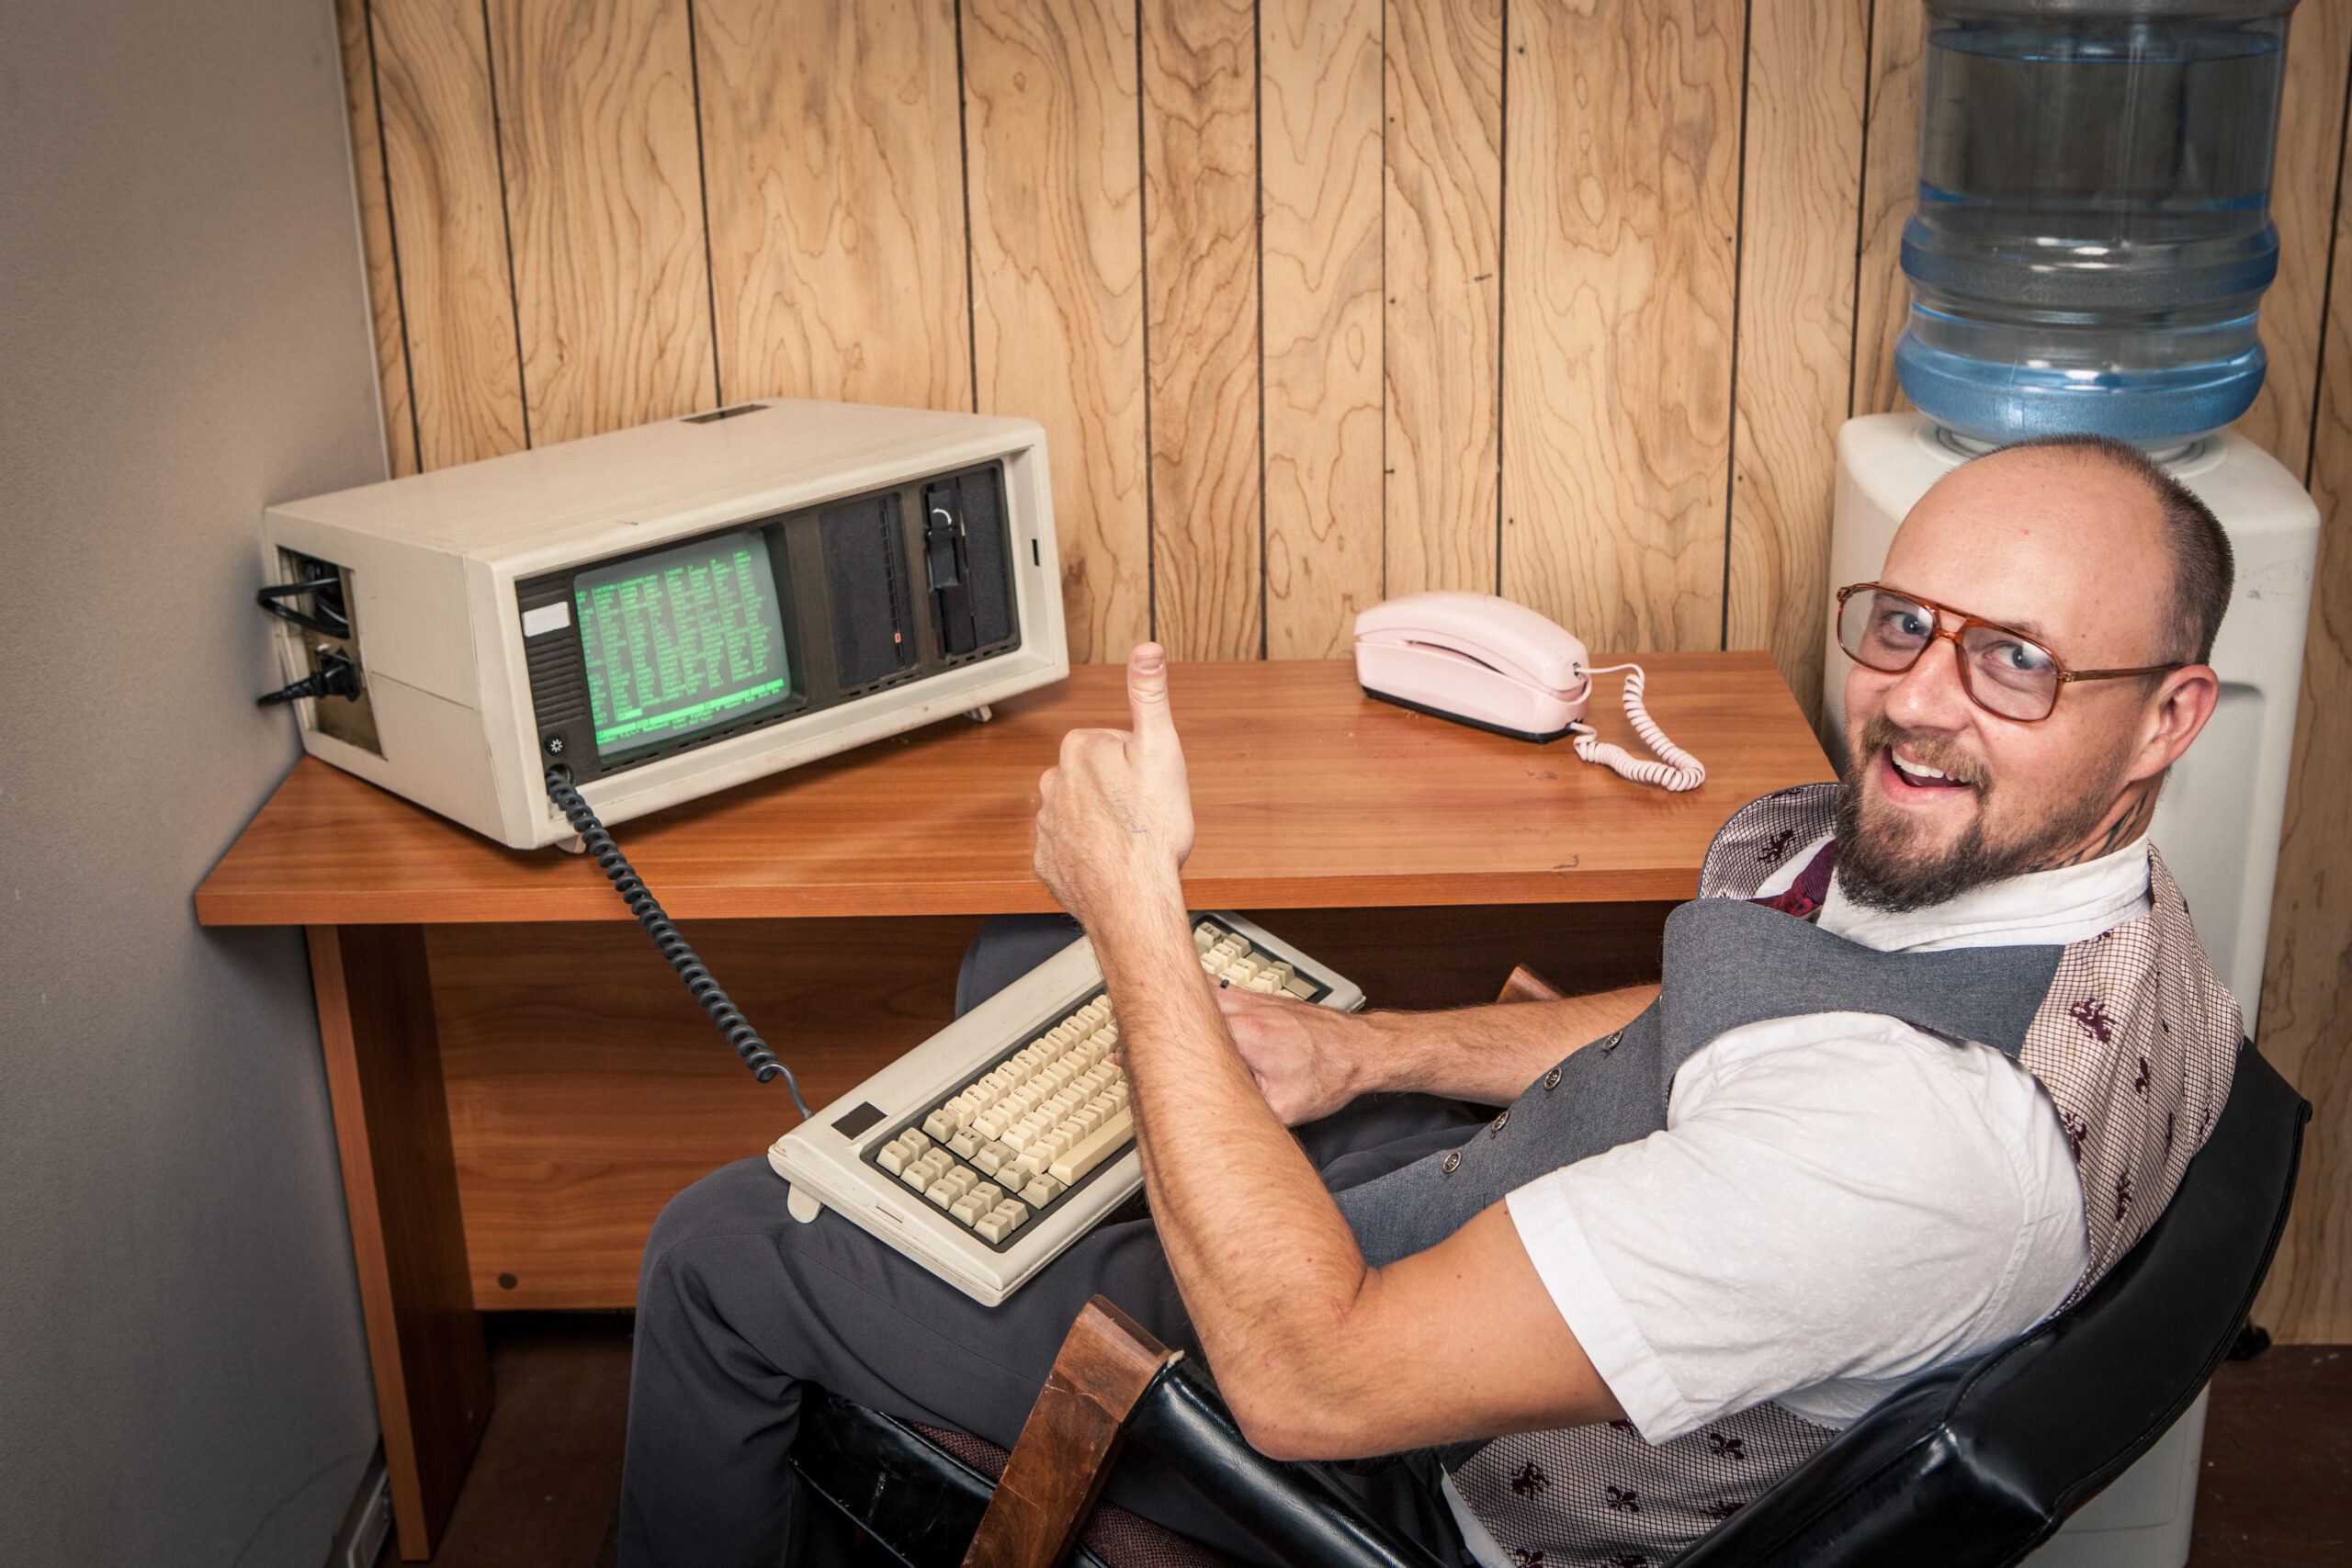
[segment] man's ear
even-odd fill
[[[2132,781],[2160,775],[2185,753],[2212,716],[2218,703],[2219,677],[2210,665],[2191,665],[2165,675],[2143,711],[2143,739],[2129,775]]]

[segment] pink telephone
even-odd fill
[[[1704,766],[1673,744],[1649,717],[1642,702],[1644,672],[1633,664],[1593,669],[1582,641],[1531,609],[1493,595],[1465,592],[1427,592],[1391,600],[1360,613],[1355,623],[1357,675],[1367,694],[1414,710],[1526,740],[1546,742],[1569,735],[1578,759],[1608,767],[1627,779],[1680,793],[1704,783]],[[1585,726],[1593,674],[1626,671],[1623,701],[1628,718],[1659,761],[1640,761]]]

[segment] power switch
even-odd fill
[[[966,535],[956,487],[952,483],[926,486],[923,492],[926,575],[933,600],[934,627],[943,651],[952,657],[971,652],[978,644],[969,591]]]

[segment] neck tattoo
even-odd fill
[[[2073,866],[2107,855],[2137,837],[2152,818],[2157,793],[2154,789],[2145,789],[2104,828],[2070,854],[2033,865],[2030,870],[2041,871]]]

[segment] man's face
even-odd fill
[[[2151,688],[2144,678],[2069,683],[2050,717],[2031,725],[2004,718],[1974,704],[1964,688],[1951,643],[1936,641],[1907,671],[1890,675],[1856,665],[1847,682],[1846,727],[1851,766],[1839,803],[1839,878],[1850,897],[1883,909],[1917,908],[2064,856],[2098,828],[2145,757]],[[2079,451],[2022,449],[1975,461],[1940,481],[1905,519],[1878,581],[2026,633],[2046,645],[2068,669],[2132,668],[2163,662],[2160,640],[2173,584],[2156,500],[2138,479]]]

